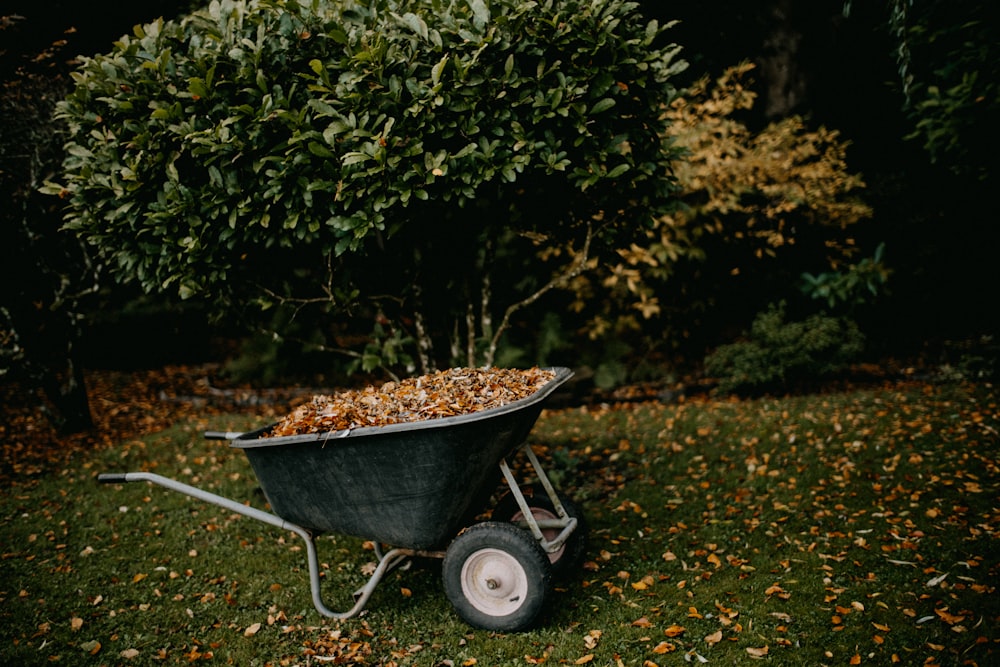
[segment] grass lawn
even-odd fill
[[[182,421],[166,431],[75,456],[63,470],[16,478],[0,491],[0,663],[7,665],[320,665],[324,664],[489,666],[538,664],[599,665],[999,665],[1000,655],[1000,421],[996,390],[989,385],[906,384],[841,393],[746,401],[703,401],[567,409],[544,413],[531,435],[560,489],[575,499],[586,515],[591,533],[583,567],[556,583],[538,628],[504,636],[472,628],[459,621],[443,594],[438,561],[418,562],[387,575],[362,616],[346,621],[324,620],[311,606],[304,546],[295,535],[147,483],[105,487],[94,482],[97,473],[148,470],[263,508],[265,504],[243,452],[201,437],[203,430],[245,430],[261,424],[245,416]],[[345,609],[375,557],[360,539],[326,535],[318,540],[327,607]]]

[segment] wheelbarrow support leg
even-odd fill
[[[577,526],[577,519],[568,515],[552,484],[531,447],[526,442],[522,448],[542,486],[558,515],[557,519],[547,521],[535,519],[511,469],[504,458],[499,465],[502,474],[521,512],[528,529],[547,553],[555,552],[564,545]],[[561,531],[551,540],[547,540],[542,533],[542,529],[555,529]]]
[[[292,531],[306,542],[312,600],[317,611],[324,616],[340,620],[352,618],[361,612],[384,575],[394,567],[416,553],[406,549],[394,549],[381,556],[379,563],[366,585],[356,593],[354,606],[346,612],[336,612],[327,608],[322,600],[320,581],[320,568],[314,536],[306,529],[272,514],[243,504],[233,500],[157,474],[141,472],[102,474],[97,477],[100,483],[121,483],[146,481],[257,520],[280,529]]]

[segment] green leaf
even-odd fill
[[[204,80],[195,76],[189,80],[188,90],[193,96],[200,97],[207,97],[209,90]]]
[[[425,40],[428,38],[428,27],[423,18],[411,12],[407,12],[401,17],[399,19],[402,23]]]
[[[331,151],[324,145],[318,142],[313,141],[308,143],[308,149],[310,153],[318,157],[327,158],[335,157],[335,153]]]
[[[610,109],[616,105],[616,101],[611,98],[603,98],[593,105],[587,115],[596,115],[604,112]]]
[[[432,81],[432,85],[437,85],[440,81],[441,76],[446,66],[449,59],[449,55],[445,55],[432,69],[431,75]]]
[[[484,0],[469,0],[469,4],[473,12],[473,24],[477,29],[482,30],[490,21],[490,11]]]
[[[626,163],[618,165],[608,173],[607,177],[611,179],[617,178],[625,173],[630,170],[630,165]]]

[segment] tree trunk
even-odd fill
[[[792,20],[793,4],[791,0],[775,0],[769,6],[769,32],[765,35],[759,60],[761,79],[764,85],[763,96],[765,117],[769,119],[783,118],[793,113],[806,100],[806,78],[799,64],[801,43],[804,36]]]
[[[50,420],[60,433],[75,433],[87,430],[94,426],[84,375],[79,366],[73,362],[68,350],[63,372],[59,373],[50,368],[42,370],[41,385],[48,400],[54,409],[47,411]]]

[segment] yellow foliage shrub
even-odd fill
[[[848,227],[871,216],[871,210],[858,196],[865,186],[860,176],[849,171],[846,159],[847,144],[834,129],[809,129],[802,117],[792,116],[770,124],[756,133],[738,118],[753,107],[756,94],[748,88],[747,76],[753,65],[745,64],[730,68],[714,81],[700,80],[665,111],[670,120],[669,135],[686,153],[675,166],[674,174],[680,187],[679,204],[673,213],[653,221],[646,234],[647,243],[618,249],[618,259],[600,269],[600,276],[580,277],[574,284],[577,310],[594,307],[594,281],[610,292],[602,312],[595,313],[589,328],[592,336],[641,326],[641,321],[660,315],[663,286],[684,259],[714,261],[707,247],[722,243],[739,248],[736,254],[747,265],[730,267],[733,273],[752,269],[756,263],[793,251],[796,240],[807,232],[810,239],[821,238],[828,263],[835,266],[854,252]]]

